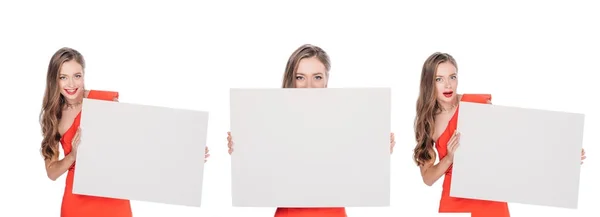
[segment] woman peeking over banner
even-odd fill
[[[287,63],[282,84],[282,88],[327,88],[329,73],[331,67],[329,55],[322,48],[309,44],[304,44],[291,54]],[[275,217],[347,217],[345,207],[310,208],[290,208],[278,207],[275,213]],[[228,132],[228,142],[229,154],[232,154],[234,143],[230,132]],[[394,134],[390,133],[390,154],[395,144]]]

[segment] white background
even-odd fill
[[[457,59],[459,67],[459,92],[492,93],[494,104],[586,113],[584,146],[589,156],[582,168],[579,210],[573,210],[514,204],[509,205],[512,216],[598,216],[597,201],[600,165],[596,154],[599,150],[593,134],[598,131],[600,123],[597,101],[599,35],[596,21],[600,20],[594,1],[573,1],[481,2],[462,3],[455,1],[404,3],[378,3],[324,2],[307,0],[290,3],[250,1],[207,3],[168,1],[171,3],[135,2],[115,2],[3,1],[0,5],[0,62],[2,105],[0,109],[2,145],[0,198],[2,202],[0,216],[59,216],[65,175],[53,183],[47,178],[39,151],[41,136],[38,120],[43,95],[47,65],[52,54],[62,46],[77,48],[87,59],[86,84],[88,89],[112,90],[121,92],[121,101],[211,111],[207,141],[212,155],[206,165],[202,209],[132,201],[134,216],[273,216],[274,208],[232,208],[230,198],[230,167],[226,144],[226,133],[228,129],[228,95],[230,87],[279,87],[288,56],[301,44],[310,43],[322,46],[333,60],[329,87],[392,87],[392,129],[396,134],[397,144],[392,159],[392,208],[348,208],[348,216],[459,216],[436,213],[441,191],[441,179],[431,188],[422,183],[418,170],[411,158],[414,146],[413,121],[421,67],[427,56],[436,51],[448,52]],[[506,158],[526,164],[528,159]]]

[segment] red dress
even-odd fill
[[[447,171],[446,171],[443,184],[443,189],[439,207],[439,213],[471,213],[471,217],[510,217],[507,203],[491,201],[460,198],[450,197],[450,190],[452,174],[452,167],[451,165]],[[459,108],[457,109],[447,126],[446,130],[442,133],[435,144],[435,146],[439,154],[439,160],[443,159],[447,154],[447,144],[452,136],[457,127],[458,112]],[[460,101],[478,103],[486,103],[491,100],[491,95],[487,94],[464,94]]]
[[[132,213],[129,200],[125,200],[91,196],[77,195],[72,193],[75,164],[73,164],[68,171],[66,179],[66,184],[61,207],[61,217],[132,217]],[[72,146],[71,142],[80,124],[81,111],[76,117],[73,123],[70,127],[64,134],[60,140],[65,156],[71,152]],[[100,91],[91,90],[89,93],[87,98],[91,99],[108,100],[112,101],[114,98],[118,98],[118,92]]]
[[[347,217],[346,213],[345,208],[277,208],[275,215],[275,217]]]

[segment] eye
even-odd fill
[[[434,80],[436,80],[436,82],[438,82],[442,81],[442,78],[438,77]]]
[[[320,80],[322,79],[322,76],[315,76],[315,79]]]
[[[452,77],[450,78],[454,80],[458,78],[457,77],[456,75],[452,75],[454,76],[450,76]]]
[[[296,76],[296,80],[301,80],[305,78],[301,76]]]
[[[81,78],[82,76],[83,75],[79,74],[75,76],[78,78]]]
[[[58,79],[63,80],[67,78],[64,76],[62,76]]]

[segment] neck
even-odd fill
[[[439,102],[440,108],[441,111],[444,112],[452,111],[458,104],[458,98],[456,97],[450,102]]]
[[[73,108],[78,106],[82,104],[83,98],[83,96],[81,96],[74,99],[66,99],[66,107],[69,108]]]

